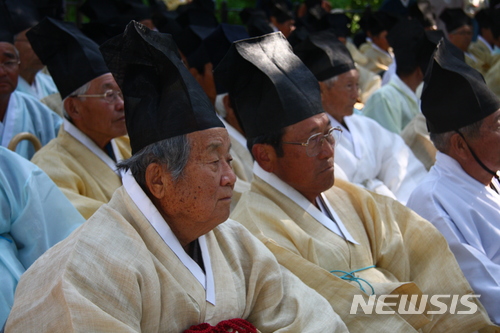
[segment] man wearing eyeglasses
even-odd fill
[[[89,218],[103,203],[107,203],[116,189],[121,185],[121,176],[115,166],[118,161],[130,157],[131,151],[126,129],[123,97],[120,89],[105,64],[97,44],[86,37],[72,24],[46,18],[30,30],[27,35],[35,51],[43,62],[47,65],[64,100],[64,108],[66,115],[63,126],[56,139],[37,153],[31,160],[49,175],[85,218]]]
[[[294,53],[282,34],[274,33],[260,37],[235,42],[214,72],[229,90],[235,109],[244,128],[249,148],[256,160],[251,190],[243,194],[230,217],[245,226],[271,250],[282,264],[325,297],[344,321],[350,332],[449,332],[451,327],[460,327],[460,332],[469,332],[491,325],[478,301],[472,300],[479,310],[475,314],[463,315],[459,314],[393,313],[389,315],[365,314],[359,309],[352,309],[354,295],[363,299],[366,305],[370,295],[390,294],[409,297],[424,294],[430,296],[444,294],[469,295],[471,290],[445,240],[432,225],[393,199],[367,191],[355,185],[339,180],[334,180],[334,133],[338,133],[323,110],[318,81]],[[449,308],[451,299],[443,300]]]
[[[14,45],[13,36],[9,22],[10,18],[5,8],[3,3],[0,3],[0,146],[8,147],[14,137],[18,134],[24,132],[32,133],[39,140],[41,145],[44,145],[57,136],[57,133],[62,122],[61,118],[33,97],[21,92],[15,91],[18,84],[20,57],[19,59],[19,53]],[[16,145],[15,152],[29,160],[35,152],[35,146],[29,140],[23,140]]]
[[[500,184],[498,176],[500,168],[500,99],[488,89],[481,74],[453,55],[450,49],[451,45],[443,41],[438,47],[426,79],[422,96],[422,111],[426,118],[430,133],[430,137],[437,149],[436,162],[427,175],[411,195],[407,205],[436,226],[446,238],[464,273],[476,293],[481,295],[480,299],[487,310],[493,322],[500,324],[500,254],[498,246],[500,239]]]
[[[294,46],[294,51],[319,81],[322,98],[322,104],[333,126],[339,126],[343,131],[343,135],[336,150],[335,161],[346,174],[349,181],[355,183],[375,192],[389,196],[405,204],[411,192],[427,172],[421,162],[416,158],[400,136],[387,130],[370,118],[354,113],[353,107],[357,100],[359,75],[349,51],[336,37],[332,32],[324,31],[310,34],[301,44]]]

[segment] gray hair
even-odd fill
[[[117,165],[118,169],[126,171],[130,170],[136,181],[146,193],[148,193],[146,185],[145,175],[147,167],[153,163],[157,163],[165,167],[171,174],[175,182],[183,175],[184,169],[188,161],[190,153],[190,144],[186,135],[181,135],[175,137],[166,139],[149,145],[145,147],[128,159],[120,162]]]
[[[329,90],[330,89],[331,89],[335,83],[336,82],[338,81],[339,75],[337,75],[333,77],[323,81],[320,82],[323,82]]]
[[[430,133],[430,138],[437,150],[444,153],[448,152],[450,148],[450,140],[453,134],[458,133],[455,131],[451,131],[447,132],[437,134],[435,133]],[[474,123],[463,127],[458,130],[461,133],[467,138],[472,139],[477,139],[480,135],[480,130],[483,123],[483,119],[482,119]]]
[[[68,96],[63,100],[63,114],[67,119],[71,119],[64,107],[64,102],[67,98],[71,97],[75,97],[77,95],[82,95],[87,94],[87,93],[90,88],[91,82],[89,81],[74,91]]]

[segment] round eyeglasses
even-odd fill
[[[327,134],[317,133],[313,135],[308,138],[307,142],[281,142],[284,144],[300,145],[306,147],[306,152],[309,157],[313,157],[318,155],[321,151],[322,146],[324,141],[328,142],[328,143],[334,147],[337,145],[340,140],[342,133],[342,129],[339,127],[333,127],[328,130]]]
[[[86,97],[95,98],[103,98],[108,104],[116,103],[119,97],[123,102],[123,96],[121,91],[111,89],[106,91],[106,92],[102,94],[86,95],[76,95],[73,97],[83,97],[88,98]]]

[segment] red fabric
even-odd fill
[[[208,323],[204,323],[196,325],[191,326],[189,329],[184,331],[184,333],[225,333],[229,332],[238,333],[257,333],[257,329],[249,322],[243,319],[239,318],[232,319],[219,322],[216,326],[212,326]]]

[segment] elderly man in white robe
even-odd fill
[[[131,159],[122,162],[121,167],[127,170],[123,186],[117,190],[109,204],[104,205],[80,228],[34,264],[21,280],[6,328],[8,332],[100,331],[117,332],[219,332],[347,332],[345,326],[323,298],[278,264],[271,252],[242,226],[228,218],[235,176],[230,166],[230,139],[208,98],[184,65],[171,36],[152,31],[136,22],[131,22],[123,34],[105,43],[101,49],[108,65],[125,95],[128,128],[133,152]]]
[[[344,132],[336,149],[335,162],[346,173],[348,181],[355,183],[368,189],[391,197],[405,204],[410,194],[427,172],[421,162],[416,158],[400,136],[387,130],[370,118],[355,113],[353,108],[358,96],[358,71],[348,49],[330,32],[323,31],[310,34],[306,40],[294,47],[294,51],[319,81],[322,98],[322,105],[332,125],[341,127]]]
[[[131,151],[125,123],[124,104],[120,89],[105,63],[96,43],[83,35],[74,24],[46,18],[27,33],[33,48],[50,70],[64,100],[64,108],[66,115],[63,125],[57,137],[33,156],[32,161],[48,174],[84,217],[88,218],[103,204],[109,201],[114,191],[122,185],[121,174],[116,169],[116,163],[131,156]]]
[[[326,298],[344,321],[350,332],[472,332],[492,325],[479,301],[470,296],[472,292],[445,240],[435,227],[395,200],[373,193],[341,180],[334,180],[334,147],[339,129],[332,126],[322,107],[318,81],[294,53],[282,34],[275,33],[256,38],[235,42],[214,72],[215,77],[224,78],[236,110],[245,130],[251,151],[256,160],[251,190],[243,194],[231,217],[245,226],[273,252],[280,262]],[[371,315],[356,306],[352,299],[361,299],[367,305],[369,296],[384,295],[391,294],[392,299],[410,299],[423,294],[430,298],[436,295],[460,295],[472,301],[477,309],[473,314],[427,312],[387,311],[388,315]],[[446,298],[447,307],[451,306],[451,298]],[[391,305],[381,302],[382,308]]]
[[[500,99],[489,90],[479,72],[468,66],[464,61],[453,56],[449,49],[450,45],[443,40],[433,58],[429,75],[426,79],[422,96],[422,111],[426,118],[431,139],[438,150],[435,164],[421,183],[411,195],[407,205],[436,226],[446,238],[464,273],[476,293],[481,295],[480,299],[494,322],[500,325],[500,248],[500,184],[498,180],[498,172],[500,168]]]

